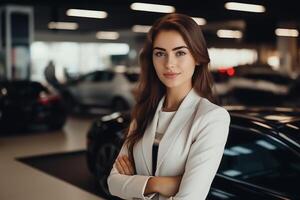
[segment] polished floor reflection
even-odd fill
[[[67,200],[65,199],[80,200],[101,200],[102,198],[79,188],[69,183],[57,178],[17,161],[16,158],[40,155],[55,153],[70,152],[84,150],[86,147],[86,139],[85,139],[88,128],[95,117],[87,117],[83,118],[75,117],[70,117],[62,130],[53,132],[46,132],[30,134],[19,134],[9,135],[1,133],[0,140],[0,200],[22,200],[26,199],[31,200],[54,200]]]

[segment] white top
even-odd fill
[[[159,145],[160,142],[171,121],[176,112],[177,111],[167,112],[160,110],[159,112],[159,116],[158,121],[157,128],[156,130],[154,143],[155,145]]]

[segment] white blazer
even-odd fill
[[[125,199],[155,199],[164,200],[168,199],[179,200],[204,200],[208,194],[211,184],[219,166],[223,153],[228,134],[230,121],[230,117],[228,113],[224,108],[220,107],[201,97],[192,89],[187,95],[182,102],[169,125],[159,145],[157,161],[157,168],[154,176],[172,176],[183,175],[178,193],[173,197],[168,198],[158,194],[146,196],[143,195],[148,180],[152,175],[152,147],[154,140],[158,118],[158,114],[162,107],[165,97],[160,100],[156,112],[152,121],[147,128],[143,137],[133,148],[133,153],[137,175],[128,176],[120,174],[114,165],[108,178],[108,185],[110,193],[115,196]],[[119,155],[128,155],[128,149],[123,145]]]

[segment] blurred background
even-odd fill
[[[299,84],[300,63],[299,58],[298,38],[299,19],[297,1],[274,2],[264,1],[252,1],[232,2],[217,0],[196,2],[191,0],[185,1],[151,1],[138,3],[133,1],[98,1],[94,0],[84,1],[71,1],[63,0],[59,2],[47,1],[14,1],[1,1],[1,35],[0,58],[0,77],[4,80],[30,80],[53,86],[45,76],[45,68],[50,64],[54,66],[55,72],[49,75],[51,80],[55,78],[61,89],[68,90],[68,95],[64,94],[64,98],[72,98],[83,104],[92,104],[91,94],[89,100],[85,100],[87,94],[82,94],[82,87],[93,92],[98,89],[87,82],[101,82],[100,78],[91,76],[85,80],[79,79],[84,75],[101,70],[111,70],[119,72],[128,70],[139,72],[138,55],[146,36],[147,32],[155,20],[167,13],[178,12],[192,16],[202,29],[206,38],[211,60],[210,67],[216,82],[216,90],[220,97],[222,104],[261,104],[270,103],[268,98],[272,98],[275,105],[284,105],[295,106],[298,100],[297,91]],[[123,104],[132,104],[129,99],[123,98]]]
[[[104,115],[117,111],[130,111],[134,104],[134,89],[138,82],[140,69],[138,62],[138,56],[148,31],[155,20],[168,13],[177,12],[191,16],[202,29],[206,40],[211,61],[210,67],[215,83],[215,91],[219,98],[220,105],[242,110],[248,107],[269,108],[283,110],[296,111],[300,104],[300,58],[299,33],[300,25],[299,2],[291,0],[280,1],[254,0],[241,0],[237,2],[221,0],[204,0],[166,1],[149,0],[140,2],[129,0],[74,0],[46,1],[24,0],[0,0],[0,157],[6,165],[0,172],[5,176],[16,174],[9,184],[0,180],[0,199],[11,199],[13,192],[10,186],[16,184],[17,195],[14,199],[22,199],[24,180],[28,180],[27,174],[37,179],[33,186],[41,189],[35,196],[40,197],[44,188],[39,183],[51,184],[48,179],[21,165],[15,165],[11,158],[62,152],[85,151],[87,144],[86,135],[94,120]],[[53,189],[56,199],[67,199],[69,194],[77,194],[83,199],[98,199],[73,188],[65,189],[65,183],[60,182]],[[55,192],[62,188],[71,192]],[[36,192],[30,186],[27,193]],[[30,194],[27,199],[33,199]]]

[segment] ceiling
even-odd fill
[[[38,32],[64,33],[73,34],[79,34],[95,32],[102,30],[106,31],[123,30],[130,30],[132,26],[136,24],[145,25],[150,25],[159,17],[164,14],[138,11],[134,11],[130,10],[130,4],[137,1],[127,0],[62,0],[58,1],[52,0],[37,1],[31,0],[0,0],[0,4],[28,5],[34,7],[35,29]],[[215,33],[216,29],[229,27],[237,28],[242,27],[234,23],[238,20],[239,24],[245,25],[244,30],[244,35],[242,42],[249,44],[258,44],[262,43],[269,44],[275,44],[276,39],[274,31],[281,23],[283,27],[288,24],[299,29],[300,21],[299,3],[295,0],[276,1],[266,0],[245,1],[241,0],[238,2],[251,3],[257,3],[266,7],[266,13],[251,13],[226,10],[223,5],[229,1],[221,0],[204,0],[200,1],[194,0],[183,0],[177,1],[165,0],[161,1],[155,0],[144,0],[141,2],[156,3],[175,6],[177,12],[187,14],[194,17],[204,17],[207,21],[207,25],[203,26],[204,33],[207,39],[212,43],[216,41],[222,43],[222,41],[216,37]],[[66,10],[70,8],[74,8],[98,10],[103,10],[109,13],[107,19],[96,19],[72,17],[66,16]],[[78,22],[80,28],[75,31],[67,31],[49,30],[47,26],[50,21],[61,21]]]

